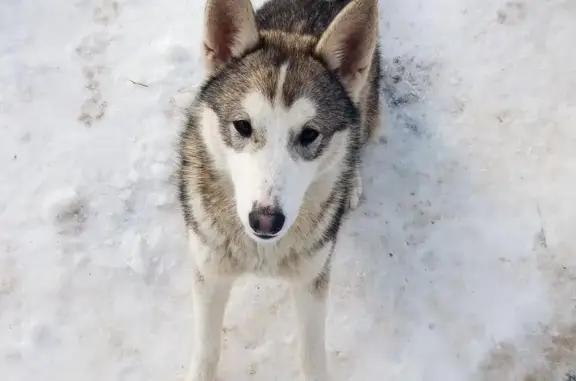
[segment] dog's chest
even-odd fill
[[[277,245],[258,245],[248,240],[233,243],[224,240],[213,245],[207,245],[201,242],[194,233],[190,231],[190,245],[197,265],[202,272],[212,273],[220,275],[236,276],[247,273],[268,277],[278,277],[293,281],[309,280],[321,271],[327,260],[332,246],[328,245],[320,249],[312,252],[303,245],[296,242],[282,242]]]

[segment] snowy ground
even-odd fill
[[[381,0],[383,45],[391,113],[388,142],[373,146],[365,159],[365,203],[350,219],[338,250],[328,320],[328,344],[335,381],[566,381],[576,370],[576,56],[576,2],[571,0]],[[175,139],[184,107],[201,81],[200,43],[202,0],[1,0],[0,7],[0,381],[178,381],[191,353],[192,323],[189,264],[173,180]],[[295,380],[298,372],[295,356],[294,315],[285,285],[248,277],[235,288],[225,321],[225,349],[220,369],[223,380]]]

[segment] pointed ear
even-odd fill
[[[254,11],[250,0],[207,0],[205,9],[204,28],[204,61],[208,73],[215,71],[235,57],[241,56],[246,51],[256,45],[259,40],[259,35],[256,23]]]
[[[316,54],[323,58],[329,68],[339,75],[341,80],[355,102],[359,100],[361,91],[365,84],[369,73],[378,38],[378,13],[377,0],[353,0],[341,10],[321,37],[315,49]]]

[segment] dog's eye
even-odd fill
[[[304,128],[301,133],[299,137],[299,141],[303,146],[307,146],[312,143],[318,138],[319,134],[320,133],[316,130],[311,128]]]
[[[233,124],[235,128],[242,137],[249,138],[252,134],[252,127],[250,122],[245,120],[236,120],[238,121],[233,121]]]

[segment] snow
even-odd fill
[[[365,199],[347,223],[336,256],[327,327],[327,343],[334,381],[352,380],[453,381],[567,381],[576,371],[576,80],[576,22],[576,2],[568,0],[381,0],[381,31],[391,109],[387,140],[368,149],[364,170]],[[192,318],[190,260],[175,191],[175,143],[183,112],[202,79],[200,51],[203,5],[201,1],[102,0],[0,1],[0,344],[0,380],[5,381],[115,381],[180,380],[192,351]],[[295,380],[297,375],[294,311],[285,284],[247,276],[233,290],[224,325],[224,351],[219,370],[223,380]]]

